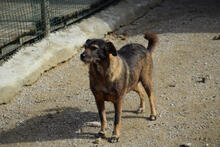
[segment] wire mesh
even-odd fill
[[[92,10],[92,8],[95,4],[97,6],[102,4],[103,0],[49,0],[50,6],[49,10],[50,12],[50,18],[51,30],[64,26],[70,19],[70,17],[72,21],[79,18],[79,17],[87,12],[88,14],[88,10]]]
[[[46,34],[47,30],[48,32],[56,30],[74,22],[86,15],[90,14],[95,11],[107,5],[116,0],[1,0],[0,3],[0,59],[2,59],[5,55],[9,54],[21,46],[26,42],[38,37]]]

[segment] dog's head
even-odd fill
[[[89,63],[87,64],[93,63],[97,63],[105,61],[109,59],[109,55],[117,56],[117,52],[115,47],[114,46],[112,42],[106,41],[99,39],[88,39],[84,45],[85,50],[84,51],[80,56],[81,60],[85,63]]]

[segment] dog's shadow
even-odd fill
[[[38,141],[38,142],[58,140],[67,139],[95,139],[96,137],[97,136],[93,133],[86,132],[80,132],[80,129],[83,128],[84,124],[86,124],[86,122],[99,121],[98,114],[97,112],[81,112],[79,108],[75,107],[76,108],[68,107],[66,107],[62,108],[52,109],[46,110],[44,115],[37,116],[20,123],[14,128],[3,132],[0,132],[0,144],[4,144],[24,142],[34,142]],[[127,119],[134,118],[142,118],[147,119],[146,117],[140,116],[131,116],[127,115],[121,117]],[[134,111],[130,111],[124,110],[123,113],[135,113]],[[109,120],[113,120],[114,119],[110,117],[106,118]],[[110,111],[106,114],[114,113],[114,111]],[[97,128],[98,132],[99,128]]]
[[[84,133],[79,133],[80,130],[86,122],[97,121],[98,121],[98,118],[97,113],[93,112],[80,112],[80,109],[78,108],[65,107],[65,108],[52,109],[46,110],[45,114],[40,116],[37,116],[23,122],[20,122],[15,128],[8,130],[4,132],[0,132],[0,144],[5,144],[22,142],[49,141],[53,140],[81,138],[81,139],[86,138],[94,138],[95,136],[94,134]]]
[[[146,117],[145,114],[146,113],[137,113],[137,111],[133,110],[122,110],[122,115],[123,113],[122,118],[123,119],[135,119],[133,118],[141,119],[145,119],[149,121],[151,120],[150,117]],[[110,111],[106,112],[106,114],[111,114],[116,112],[113,111]],[[131,114],[133,115],[128,115],[125,113]]]

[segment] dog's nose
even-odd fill
[[[84,53],[82,53],[80,57],[82,61],[82,59],[87,55]]]

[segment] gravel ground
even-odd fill
[[[146,119],[149,115],[149,104],[146,100],[146,113],[136,115],[135,111],[138,107],[139,99],[136,93],[132,92],[127,95],[124,102],[122,119],[121,138],[119,143],[112,144],[102,138],[97,140],[94,136],[99,130],[98,116],[94,98],[89,88],[88,73],[88,68],[79,59],[79,53],[70,60],[43,74],[39,80],[31,86],[23,88],[22,92],[9,104],[0,106],[0,146],[58,146],[126,146],[172,147],[184,146],[201,147],[205,146],[214,147],[220,147],[220,40],[213,40],[214,37],[220,35],[220,2],[217,0],[167,0],[155,9],[150,10],[147,14],[128,25],[122,27],[116,31],[108,34],[105,38],[113,41],[118,48],[130,42],[136,42],[147,46],[147,41],[143,39],[142,33],[148,30],[158,33],[160,43],[153,54],[154,64],[154,72],[153,79],[157,108],[159,115],[158,120],[152,122]],[[113,126],[113,107],[111,103],[106,103],[108,125],[107,136],[110,138]]]

